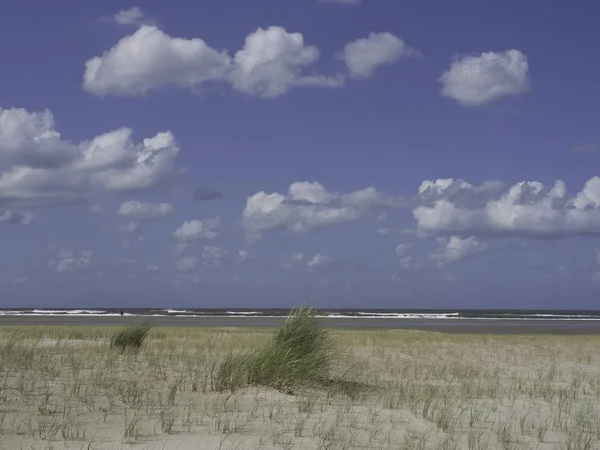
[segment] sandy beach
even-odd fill
[[[272,337],[272,328],[248,327],[219,328],[211,327],[161,326],[154,329],[139,353],[117,353],[108,345],[115,329],[98,320],[87,326],[65,326],[72,318],[58,326],[44,326],[49,318],[32,319],[38,326],[6,326],[9,320],[3,318],[0,334],[0,449],[352,449],[591,449],[600,448],[600,335],[538,335],[417,332],[398,329],[332,329],[332,338],[340,353],[333,372],[353,389],[303,388],[290,393],[259,386],[220,392],[214,388],[215,370],[227,353],[256,347]]]
[[[600,334],[600,320],[537,320],[453,319],[425,319],[359,318],[326,318],[321,320],[324,326],[334,329],[389,329],[482,334],[572,334],[577,335]],[[141,317],[131,316],[6,316],[0,316],[0,326],[11,325],[44,326],[121,326],[140,322]],[[147,318],[158,326],[171,327],[200,327],[223,328],[238,327],[271,328],[279,326],[285,317],[181,317],[155,316]]]

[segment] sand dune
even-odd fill
[[[262,387],[249,387],[232,392],[213,391],[215,367],[228,352],[257,346],[269,339],[272,330],[241,328],[220,329],[167,327],[155,329],[139,353],[120,354],[109,348],[112,327],[3,327],[0,331],[0,449],[306,449],[541,449],[600,449],[600,336],[569,336],[467,335],[404,331],[334,331],[332,335],[343,355],[336,364],[335,374],[350,382],[344,391],[337,387],[301,388],[289,394]]]

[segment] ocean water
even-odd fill
[[[363,319],[428,320],[448,320],[467,319],[490,320],[515,320],[534,321],[538,320],[583,321],[600,321],[600,311],[562,310],[420,310],[325,309],[319,310],[319,316],[324,318]],[[22,309],[0,309],[0,316],[44,316],[81,317],[118,316],[122,314],[126,316],[155,317],[219,317],[224,318],[265,317],[283,317],[289,314],[290,309],[157,309],[139,308],[117,309],[113,308],[93,309],[44,309],[24,308]]]

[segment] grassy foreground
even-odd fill
[[[218,385],[223,364],[233,354],[249,354],[277,342],[275,331],[254,329],[154,328],[138,351],[116,351],[110,347],[115,328],[69,327],[5,327],[0,330],[0,448],[15,449],[315,449],[428,449],[443,450],[526,449],[591,450],[600,448],[600,336],[495,336],[457,335],[404,331],[333,331],[327,339],[346,356],[334,359],[327,371],[331,383],[297,383],[292,394],[258,383],[246,382],[229,388]]]

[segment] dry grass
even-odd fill
[[[331,367],[332,378],[345,381],[316,388],[304,387],[289,395],[263,386],[218,392],[214,384],[217,370],[228,353],[258,349],[273,341],[274,331],[257,329],[156,328],[138,352],[115,353],[109,346],[115,328],[67,327],[5,327],[0,330],[0,448],[15,449],[259,449],[473,449],[592,450],[600,447],[600,336],[495,336],[457,335],[403,331],[331,331],[331,340],[348,355]]]

